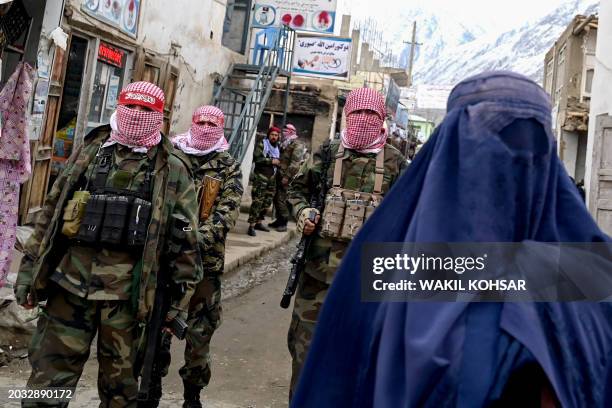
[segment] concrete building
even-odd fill
[[[545,59],[544,82],[544,87],[551,97],[553,108],[553,125],[558,142],[559,155],[565,165],[568,172],[576,181],[581,182],[585,178],[589,121],[589,112],[595,65],[595,51],[597,42],[598,22],[597,16],[584,16],[580,15],[575,17],[561,36],[547,54]]]
[[[597,43],[591,105],[589,135],[587,152],[585,185],[587,190],[587,200],[589,209],[601,227],[607,234],[612,235],[612,68],[612,41],[600,41]],[[600,6],[599,37],[607,39],[612,38],[612,0],[602,0]]]
[[[12,8],[24,7],[28,26],[16,41],[5,48],[1,82],[11,74],[18,61],[25,60],[37,69],[30,135],[32,142],[33,176],[23,189],[20,206],[21,222],[31,222],[42,205],[49,186],[75,147],[79,145],[89,130],[108,121],[115,108],[118,91],[127,83],[138,80],[147,80],[158,84],[166,92],[166,108],[164,114],[164,130],[167,134],[184,130],[189,126],[192,112],[198,105],[211,103],[213,91],[232,63],[246,61],[250,0],[182,0],[180,6],[161,0],[123,0],[111,3],[97,0],[15,0]]]
[[[409,114],[409,120],[408,125],[412,131],[413,134],[417,137],[420,142],[425,143],[430,137],[433,133],[435,129],[435,124],[431,121],[423,117],[413,114]]]

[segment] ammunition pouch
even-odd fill
[[[334,172],[334,185],[325,197],[325,207],[322,215],[321,226],[319,234],[324,238],[329,238],[341,241],[351,241],[356,235],[362,226],[382,201],[382,189],[384,170],[384,150],[379,153],[377,158],[374,193],[360,192],[341,188],[342,163],[345,149],[341,145],[338,151]]]
[[[151,196],[151,174],[153,173],[154,159],[151,163],[140,191],[108,188],[106,184],[111,167],[113,147],[101,149],[102,154],[98,154],[94,166],[95,176],[91,175],[93,195],[86,191],[77,191],[73,200],[69,201],[64,211],[64,226],[63,231],[65,235],[76,240],[79,244],[114,249],[119,249],[127,247],[131,249],[141,249],[145,244],[152,208],[151,201],[144,199]],[[78,233],[69,235],[78,219],[78,213],[79,205],[83,207],[82,221],[79,221]]]
[[[106,206],[106,196],[97,194],[91,196],[87,203],[84,214],[82,223],[81,224],[76,239],[82,243],[90,245],[93,245],[99,242],[100,238],[100,233]]]
[[[108,247],[119,246],[122,244],[124,234],[127,224],[128,212],[130,204],[128,197],[122,196],[106,196],[106,204],[102,226],[100,242],[103,246]]]
[[[88,191],[76,191],[74,194],[72,199],[68,201],[63,213],[62,233],[69,238],[74,238],[78,233],[84,217],[86,207],[91,195]]]
[[[127,245],[131,247],[141,247],[145,245],[149,221],[151,216],[152,208],[152,203],[148,201],[139,198],[135,198],[132,204],[129,220],[127,234]]]

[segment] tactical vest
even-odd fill
[[[76,191],[72,200],[69,200],[64,210],[62,233],[82,245],[100,247],[110,249],[127,249],[142,248],[145,243],[152,210],[151,198],[152,194],[152,178],[156,159],[151,160],[143,182],[137,191],[107,187],[107,183],[113,162],[113,154],[115,145],[100,149],[96,157],[84,190]]]
[[[341,185],[344,154],[344,147],[340,144],[336,157],[333,179],[333,186],[326,195],[325,206],[322,216],[320,235],[325,238],[329,238],[342,241],[351,241],[361,227],[383,200],[382,190],[384,178],[384,149],[377,154],[375,180],[373,193],[361,192],[342,188]]]

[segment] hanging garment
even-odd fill
[[[31,173],[31,163],[27,121],[26,115],[33,84],[34,69],[26,63],[20,63],[0,93],[0,114],[2,118],[2,127],[0,137],[0,287],[4,286],[11,262],[11,257],[16,239],[16,231],[18,215],[20,184],[26,181]]]

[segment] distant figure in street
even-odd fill
[[[386,109],[384,99],[380,93],[370,88],[362,88],[349,93],[344,110],[347,118],[346,127],[342,132],[340,140],[329,141],[323,144],[314,155],[312,164],[302,168],[289,187],[289,200],[298,223],[298,230],[306,235],[316,234],[307,252],[304,273],[300,275],[299,286],[296,294],[291,324],[288,333],[288,347],[292,357],[292,374],[290,396],[297,382],[303,363],[308,352],[320,309],[325,299],[329,287],[353,237],[359,230],[365,219],[371,215],[398,179],[406,164],[404,156],[388,142],[388,135],[383,127]],[[325,196],[325,208],[312,208],[312,199],[321,194],[321,188]],[[312,212],[319,214],[313,224],[307,216]],[[299,407],[318,407],[307,404]]]
[[[543,89],[528,78],[508,72],[494,72],[472,77],[459,84],[449,96],[447,117],[354,240],[327,296],[304,369],[291,406],[327,408],[386,407],[612,407],[612,307],[611,303],[461,303],[391,302],[369,303],[361,302],[360,256],[364,243],[414,242],[419,243],[507,242],[568,243],[611,243],[592,218],[557,155],[551,124],[550,98]],[[583,279],[592,279],[593,270],[588,270]],[[603,263],[602,273],[609,273],[609,264]]]
[[[173,143],[178,150],[178,154],[185,162],[190,163],[197,192],[199,211],[199,243],[202,261],[203,279],[197,285],[189,304],[188,329],[184,354],[185,362],[179,373],[183,380],[185,408],[201,408],[200,395],[201,390],[208,385],[211,377],[210,342],[215,331],[221,325],[221,276],[224,270],[225,248],[225,240],[228,232],[235,224],[238,214],[243,191],[240,164],[228,153],[229,146],[224,134],[224,113],[215,106],[202,106],[193,113],[191,126],[188,131],[173,138]],[[157,406],[162,395],[162,376],[167,375],[171,355],[170,348],[172,336],[168,333],[164,333],[162,345],[154,380],[154,399],[148,407]]]
[[[306,147],[304,143],[298,139],[298,135],[295,126],[288,123],[283,131],[283,140],[281,144],[281,150],[280,165],[277,172],[276,187],[276,192],[273,202],[276,213],[276,220],[272,223],[268,224],[268,227],[273,228],[280,232],[287,231],[287,226],[290,216],[290,211],[287,199],[287,189],[290,183],[297,174],[306,156]]]
[[[247,234],[250,236],[256,236],[256,230],[267,232],[271,232],[263,223],[267,211],[272,203],[276,190],[276,174],[280,165],[280,145],[279,141],[280,137],[281,129],[274,126],[268,130],[267,136],[256,144],[253,157],[253,162],[254,168],[251,179],[252,191],[252,201],[250,209],[248,222],[249,226]]]

